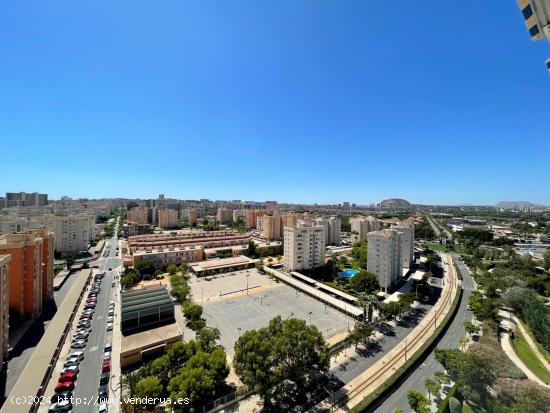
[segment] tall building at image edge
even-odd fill
[[[537,41],[546,38],[550,43],[550,0],[516,0],[521,11],[528,31],[532,40]],[[550,58],[546,60],[546,68],[550,73]]]
[[[11,255],[0,255],[0,364],[6,360],[8,350],[9,338],[9,264],[11,259]]]

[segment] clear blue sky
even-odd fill
[[[161,192],[171,197],[309,202],[376,202],[389,197],[402,197],[417,203],[466,203],[491,204],[501,200],[525,200],[550,204],[550,77],[543,66],[550,49],[546,42],[531,42],[514,0],[396,2],[367,0],[195,1],[35,1],[4,2],[0,19],[0,137],[2,144],[0,191],[42,191],[54,198],[63,195],[93,197],[155,197]]]

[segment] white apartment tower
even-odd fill
[[[387,292],[391,292],[397,285],[402,275],[401,256],[400,250],[401,246],[401,236],[399,232],[392,230],[382,230],[378,231],[369,232],[367,237],[368,241],[368,271],[377,275],[382,291]]]
[[[352,233],[352,242],[357,242],[366,239],[369,232],[376,231],[380,230],[381,226],[380,221],[376,218],[372,216],[364,217],[351,218],[350,221]]]
[[[324,226],[318,225],[315,221],[307,220],[298,220],[296,227],[288,226],[284,228],[284,265],[285,269],[292,271],[315,268],[324,265],[325,247],[325,233]]]
[[[414,261],[414,222],[408,221],[404,221],[392,227],[393,230],[397,231],[400,235],[401,244],[400,247],[400,261],[402,268],[411,268]]]

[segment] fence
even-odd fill
[[[220,411],[253,394],[254,390],[248,386],[244,386],[229,394],[223,397],[213,401],[203,406],[203,413],[212,413]]]

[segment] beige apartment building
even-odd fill
[[[291,213],[286,213],[281,215],[283,229],[285,227],[295,227],[297,224],[298,220],[303,218],[303,214]]]
[[[333,245],[337,246],[341,245],[341,220],[335,217],[326,218],[324,217],[320,217],[315,220],[317,224],[324,227],[325,235],[325,245]]]
[[[196,209],[195,208],[191,208],[187,210],[187,211],[189,223],[193,225],[197,224],[198,218],[198,213]]]
[[[54,215],[46,215],[39,217],[33,217],[30,223],[30,228],[46,227],[52,230],[55,236],[55,250],[60,253],[75,252],[87,250],[90,242],[94,241],[96,236],[95,229],[95,216],[87,214],[79,214],[77,215],[60,216]]]
[[[258,218],[263,216],[264,212],[265,211],[259,210],[245,210],[244,220],[246,228],[249,229],[255,229],[257,226],[257,222]]]
[[[282,230],[283,230],[281,217],[278,213],[274,213],[274,215],[264,215],[262,218],[262,235],[264,239],[271,240],[282,240]]]
[[[378,231],[381,229],[381,225],[380,221],[376,218],[372,216],[362,217],[351,218],[350,221],[352,234],[351,235],[352,242],[357,242],[366,239],[368,233],[374,231]]]
[[[172,247],[153,249],[149,251],[144,250],[135,252],[133,256],[133,265],[135,266],[143,261],[150,261],[158,267],[166,266],[171,264],[178,265],[184,262],[188,263],[191,262],[200,261],[204,259],[204,248],[201,246],[190,246],[186,247]]]
[[[232,219],[232,212],[230,209],[224,208],[218,208],[216,218],[218,222],[222,224],[229,223]]]
[[[312,220],[298,220],[296,227],[288,226],[284,228],[284,268],[290,271],[296,271],[315,268],[324,265],[325,249],[325,231],[324,226],[318,224]]]
[[[134,208],[127,211],[127,220],[133,222],[135,222],[139,224],[148,224],[149,222],[149,212],[148,208],[142,207],[136,207],[138,208]]]
[[[377,275],[382,291],[386,292],[391,292],[397,285],[402,275],[401,254],[400,252],[401,242],[400,232],[387,229],[385,230],[369,232],[367,236],[368,242],[368,262],[367,267],[368,271]]]
[[[171,229],[176,227],[178,222],[178,212],[173,209],[164,208],[158,210],[158,226],[164,229]]]
[[[6,360],[9,341],[9,264],[11,259],[11,255],[0,255],[0,362],[4,362]]]
[[[22,232],[28,229],[28,222],[26,218],[12,217],[5,216],[7,217],[0,217],[0,235],[12,234],[13,233]]]

